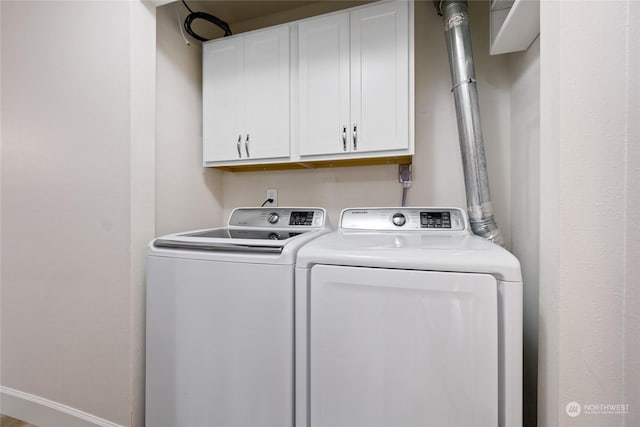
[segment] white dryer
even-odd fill
[[[285,427],[294,425],[294,257],[301,245],[327,232],[325,210],[317,208],[241,208],[233,211],[226,227],[174,234],[156,239],[148,247],[147,268],[146,421],[146,427],[220,427],[243,426]]]
[[[306,245],[299,251],[296,269],[296,427],[516,427],[522,425],[522,282],[519,262],[509,251],[470,233],[465,211],[453,208],[364,208],[343,210],[339,230],[322,236]]]

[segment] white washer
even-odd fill
[[[325,210],[317,208],[238,208],[231,213],[227,227],[169,235],[152,241],[148,247],[147,266],[146,423],[146,427],[206,427],[259,426],[285,427],[294,425],[294,258],[301,245],[327,232]]]
[[[403,426],[458,427],[516,427],[522,425],[522,282],[519,261],[506,250],[469,232],[465,211],[453,208],[363,208],[343,210],[339,230],[322,236],[306,245],[299,251],[296,269],[296,427],[388,427]]]

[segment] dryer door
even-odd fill
[[[308,297],[309,342],[308,417],[311,427],[437,426],[498,426],[498,363],[497,284],[493,276],[485,274],[451,273],[317,265],[311,269]]]

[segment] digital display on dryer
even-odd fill
[[[436,229],[440,229],[442,228],[447,229],[451,229],[451,223],[450,212],[420,212],[420,224],[421,228]]]

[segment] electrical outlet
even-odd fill
[[[411,164],[400,164],[399,167],[399,182],[404,184],[405,183],[410,183],[412,178]]]
[[[271,199],[274,201],[265,206],[270,206],[277,207],[278,205],[278,193],[277,189],[267,189],[266,195],[267,199]]]

